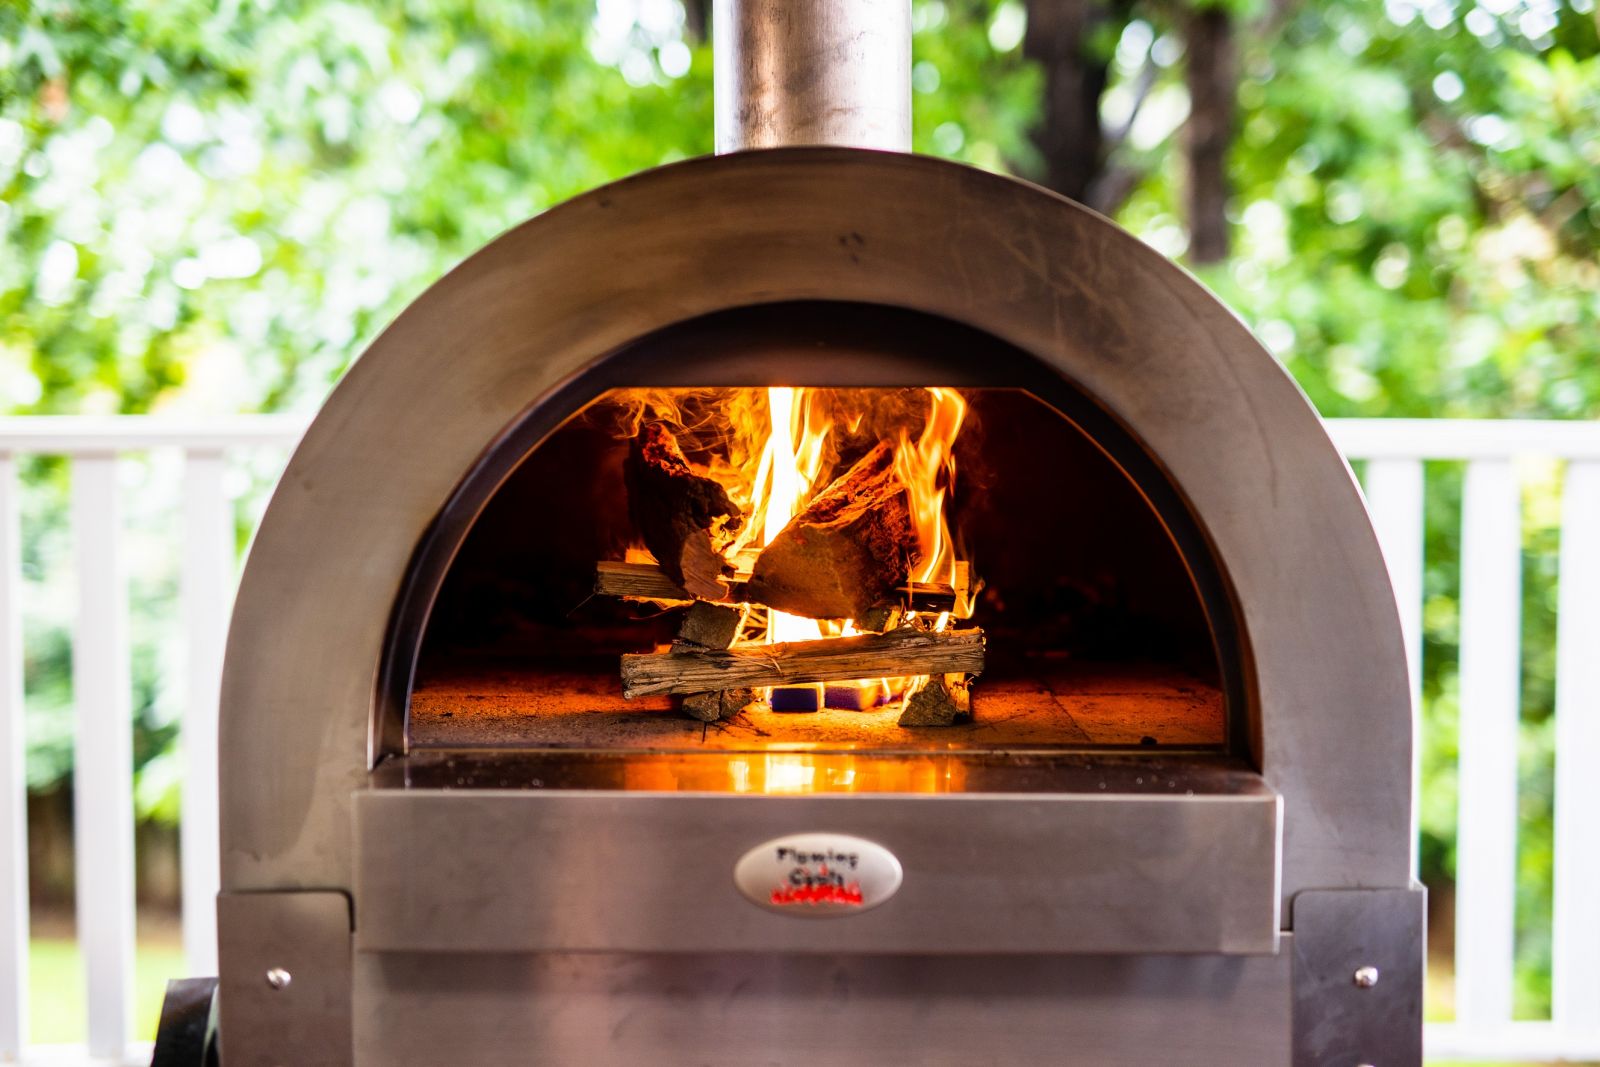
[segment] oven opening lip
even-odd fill
[[[1004,750],[939,752],[789,747],[785,750],[686,752],[578,748],[426,748],[387,758],[368,776],[370,789],[434,792],[510,791],[530,796],[606,793],[635,796],[722,796],[776,799],[829,796],[854,797],[1058,796],[1140,798],[1177,801],[1274,796],[1275,792],[1247,760],[1208,748],[1167,748],[1157,753],[1135,749],[1071,749],[1042,746]]]
[[[552,393],[535,401],[502,431],[463,478],[417,547],[390,620],[379,673],[371,732],[370,763],[414,750],[411,703],[432,609],[457,554],[492,497],[526,458],[574,415],[611,389],[644,386],[742,386],[776,384],[799,367],[806,382],[847,387],[935,385],[1023,391],[1060,415],[1127,477],[1171,538],[1206,620],[1222,694],[1225,752],[1257,760],[1251,741],[1259,712],[1237,597],[1191,504],[1157,456],[1138,442],[1123,422],[1082,387],[1041,358],[971,326],[923,311],[858,301],[790,300],[737,306],[686,320],[639,338],[599,358]],[[974,360],[970,353],[981,344],[993,358]],[[907,335],[928,343],[925,349],[906,343]],[[863,350],[875,358],[852,362]]]

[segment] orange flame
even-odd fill
[[[863,429],[895,440],[894,470],[907,490],[919,554],[910,582],[955,584],[957,559],[945,507],[957,473],[953,448],[967,414],[967,403],[956,389],[932,387],[912,392],[774,387],[764,389],[692,390],[629,390],[619,424],[625,434],[636,433],[645,417],[666,421],[709,454],[707,474],[718,481],[749,517],[727,553],[740,570],[747,570],[758,553],[826,487],[839,458],[842,439],[857,439]],[[825,623],[773,610],[768,612],[767,642],[807,640],[858,633],[853,621]],[[863,679],[859,684],[910,696],[927,678]],[[916,621],[939,631],[949,626],[951,612]],[[918,393],[927,406],[919,412]]]

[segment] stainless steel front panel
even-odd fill
[[[357,954],[356,1061],[362,1067],[512,1067],[642,1067],[815,1067],[1057,1067],[1288,1067],[1291,1061],[1289,953],[1266,957],[872,957],[721,955],[597,955]]]
[[[489,952],[548,951],[887,953],[1272,953],[1278,941],[1279,797],[1260,784],[1235,796],[1131,795],[729,796],[379,789],[355,796],[357,946],[362,950]],[[855,834],[890,849],[905,871],[896,895],[875,908],[837,920],[817,923],[762,909],[740,895],[733,868],[750,849],[783,833]]]

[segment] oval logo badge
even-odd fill
[[[733,873],[739,891],[756,905],[779,913],[808,917],[838,917],[859,913],[883,903],[899,889],[904,874],[897,858],[883,846],[858,837],[833,833],[800,833],[776,838],[754,847],[739,860]]]

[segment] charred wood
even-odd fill
[[[696,600],[683,587],[668,577],[658,565],[651,563],[632,563],[617,561],[598,561],[596,565],[595,593],[619,598],[651,601],[664,604],[686,604]],[[884,629],[891,628],[889,611],[911,610],[937,612],[954,610],[960,597],[966,595],[965,585],[959,588],[947,583],[916,583],[912,585],[903,584],[891,591],[885,604],[874,605],[874,609],[884,609]],[[727,575],[722,580],[730,592],[719,603],[747,603],[768,606],[751,596],[745,575]],[[861,620],[872,616],[870,611],[857,620],[861,629]],[[963,574],[958,563],[958,580]]]
[[[690,646],[689,650],[725,650],[734,643],[745,620],[745,611],[739,606],[696,602],[687,610],[674,643],[675,648],[680,644]]]
[[[891,633],[737,648],[714,652],[623,655],[620,662],[624,698],[661,693],[686,694],[741,687],[773,686],[916,674],[981,673],[984,663],[984,634],[977,628],[937,633],[905,628]]]
[[[947,726],[969,719],[971,715],[970,689],[964,674],[946,674],[935,676],[908,698],[898,722],[899,726]]]
[[[731,718],[757,698],[753,688],[738,688],[734,689],[697,693],[685,696],[681,706],[684,713],[691,718],[708,723]]]
[[[659,424],[646,424],[632,441],[624,469],[630,514],[647,548],[655,557],[666,575],[694,598],[719,601],[728,594],[721,577],[730,569],[721,551],[730,535],[742,525],[743,515],[716,481],[694,472],[669,429]]]

